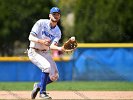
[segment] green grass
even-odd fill
[[[47,86],[47,90],[51,90],[66,91],[73,90],[71,91],[76,91],[80,90],[81,91],[86,91],[84,90],[89,91],[133,91],[133,82],[78,82],[74,81],[76,82],[56,82],[52,83]],[[31,91],[34,83],[32,82],[0,82],[0,90],[10,90],[19,91],[23,90],[24,92],[24,90]]]

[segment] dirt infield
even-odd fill
[[[124,99],[122,100],[128,99],[133,100],[133,91],[48,91],[49,95],[53,98],[51,99],[115,99],[113,100],[120,99]],[[20,100],[21,99],[25,100],[30,99],[31,91],[0,91],[0,99],[14,99],[18,100],[18,99]],[[36,99],[40,99],[37,95]]]

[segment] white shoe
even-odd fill
[[[51,97],[46,94],[48,93],[43,92],[45,93],[40,94],[40,98],[47,99],[53,99]]]

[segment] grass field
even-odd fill
[[[69,90],[76,91],[133,91],[133,82],[81,82],[77,81],[79,82],[73,81],[75,82],[55,82],[51,84],[50,83],[47,87],[47,90],[51,90],[66,91],[71,91]],[[31,91],[33,86],[34,82],[0,82],[0,91],[6,90],[19,91]]]

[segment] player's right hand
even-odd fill
[[[38,42],[44,45],[49,46],[50,46],[50,41],[51,43],[50,39],[39,39]]]

